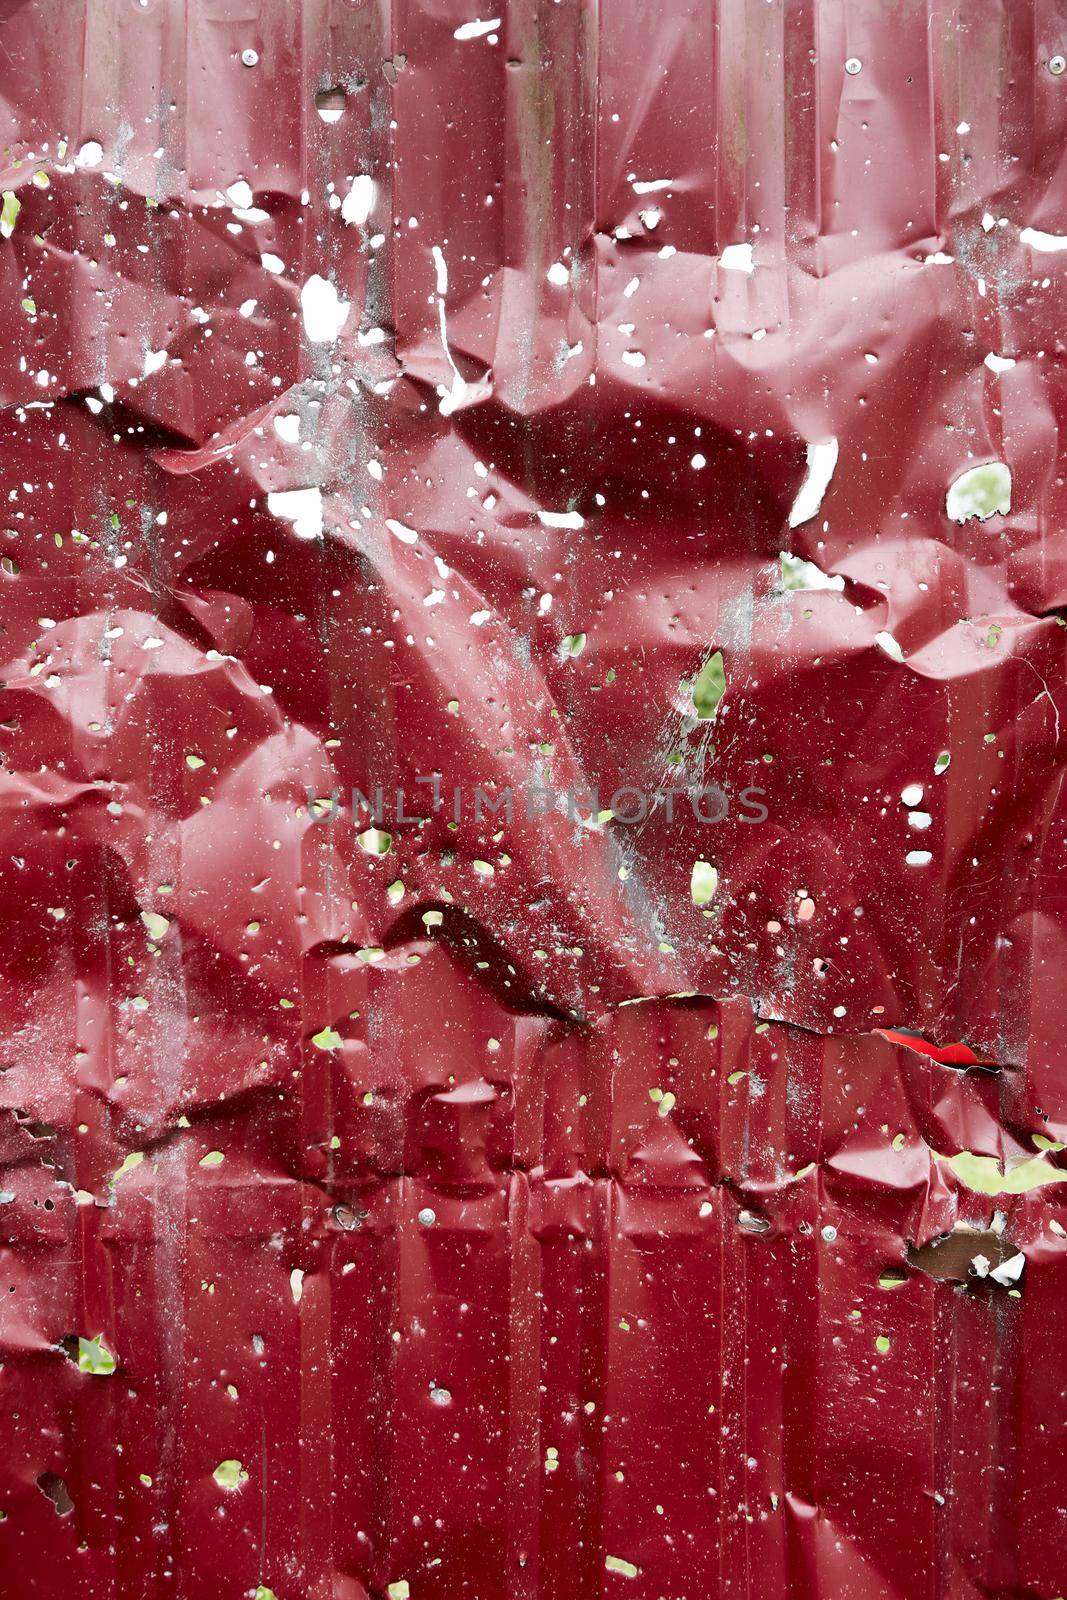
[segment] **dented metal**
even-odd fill
[[[1059,1596],[1067,1587],[1067,1253],[1063,748],[1066,480],[1060,443],[1066,234],[1064,16],[1048,3],[515,0],[482,16],[463,0],[26,0],[1,6],[0,817],[0,1592],[66,1600],[216,1595],[261,1600],[653,1600]]]

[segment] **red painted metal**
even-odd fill
[[[482,16],[465,0],[4,0],[0,3],[1,299],[0,1080],[0,1593],[44,1600],[713,1600],[1048,1600],[1067,1591],[1067,1090],[1064,994],[1065,322],[1067,16],[1056,0],[513,0]],[[1010,509],[957,523],[945,495],[964,471],[996,461],[1011,469]],[[808,450],[835,440],[833,475],[804,508]]]

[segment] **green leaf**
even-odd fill
[[[1010,470],[1004,462],[992,461],[966,470],[951,483],[946,496],[946,511],[950,518],[961,523],[971,518],[984,521],[998,514],[1009,514],[1011,507],[1012,480]]]
[[[384,855],[390,852],[391,846],[391,835],[385,831],[372,826],[357,835],[357,841],[361,849],[366,853],[372,855]]]
[[[213,1476],[219,1487],[229,1491],[238,1489],[247,1479],[248,1475],[240,1461],[235,1459],[225,1459],[214,1469]]]
[[[605,1570],[630,1578],[638,1576],[640,1569],[634,1564],[622,1558],[609,1555],[605,1557]]]
[[[693,687],[692,696],[697,715],[701,720],[710,720],[715,717],[726,687],[723,659],[721,651],[715,651],[703,665]]]
[[[144,1152],[131,1152],[125,1158],[111,1179],[112,1186],[143,1162]]]
[[[707,905],[713,898],[718,887],[719,875],[717,868],[707,861],[700,859],[694,863],[691,875],[691,897],[693,904],[700,906]]]
[[[0,233],[5,238],[10,237],[13,232],[17,218],[21,209],[21,203],[14,191],[4,191],[2,197],[2,204],[0,204]]]
[[[101,1335],[97,1335],[92,1340],[79,1336],[78,1341],[78,1365],[80,1371],[96,1376],[108,1376],[114,1373],[117,1364],[114,1356],[103,1344]]]

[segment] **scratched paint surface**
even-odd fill
[[[5,0],[0,6],[0,489],[0,1593],[54,1600],[703,1600],[1048,1598],[1067,1592],[1067,1031],[1064,998],[1065,376],[1067,12],[1053,0],[510,1],[491,14],[451,0]]]

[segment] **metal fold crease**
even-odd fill
[[[1059,0],[515,0],[483,14],[455,0],[0,0],[0,997],[0,1594],[67,1600],[1055,1600],[1067,1591],[1067,1140],[1064,736],[1067,593],[1064,340],[1067,11]]]

